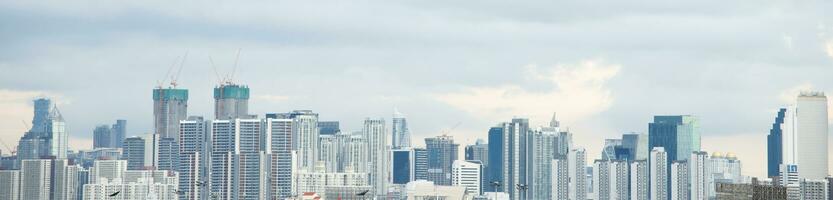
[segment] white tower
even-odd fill
[[[824,179],[828,174],[828,110],[827,99],[823,92],[803,92],[798,97],[796,111],[798,136],[796,140],[797,158],[796,163],[801,169],[800,177],[811,179]]]

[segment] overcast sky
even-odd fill
[[[700,116],[704,151],[735,152],[743,162],[746,175],[765,176],[765,139],[778,108],[792,102],[800,90],[832,91],[833,80],[833,6],[830,1],[657,1],[572,2],[544,1],[334,1],[321,3],[274,1],[241,5],[225,1],[155,1],[127,2],[93,1],[0,1],[0,139],[13,147],[32,119],[32,99],[39,95],[54,98],[66,118],[72,149],[90,149],[93,127],[120,119],[128,120],[128,135],[140,135],[152,131],[152,91],[174,62],[189,52],[178,80],[179,87],[190,89],[189,115],[213,116],[211,89],[218,84],[218,76],[230,75],[238,48],[242,50],[234,80],[251,88],[250,112],[254,114],[309,109],[319,113],[321,120],[340,120],[344,131],[358,131],[365,117],[385,117],[389,121],[395,107],[407,116],[417,146],[425,145],[421,138],[435,136],[459,123],[450,133],[463,145],[485,137],[490,126],[517,116],[530,118],[534,126],[544,125],[554,111],[575,136],[575,144],[586,147],[593,158],[597,158],[604,138],[615,138],[626,132],[646,132],[653,115],[689,114]],[[217,72],[210,67],[209,56],[213,58]]]

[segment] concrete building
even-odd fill
[[[569,152],[567,158],[569,179],[568,188],[568,200],[583,200],[587,199],[587,193],[588,191],[586,171],[587,166],[586,161],[586,151],[582,148],[577,148],[579,149],[574,149]]]
[[[466,188],[466,194],[470,196],[478,195],[482,193],[481,179],[482,173],[482,165],[477,161],[471,161],[455,160],[452,165],[451,174],[452,184],[450,185],[457,186],[461,186]]]
[[[19,199],[20,193],[19,195],[20,189],[20,179],[21,179],[19,170],[0,170],[0,199],[9,200],[15,200]]]
[[[451,185],[451,172],[453,161],[458,160],[459,150],[459,144],[455,143],[452,136],[445,135],[429,138],[425,138],[426,148],[428,152],[428,180],[437,185]]]
[[[49,200],[50,196],[52,179],[51,172],[52,174],[52,161],[47,159],[35,159],[33,160],[23,160],[21,164],[20,175],[20,199],[31,200]]]
[[[552,185],[552,199],[565,199],[569,198],[568,191],[569,193],[569,182],[570,184],[567,159],[563,158],[561,159],[554,159],[552,162],[552,168],[553,172],[551,173]]]
[[[319,162],[317,167],[312,171],[301,170],[294,175],[295,191],[292,192],[295,194],[300,194],[312,192],[318,194],[325,194],[327,187],[340,186],[364,187],[368,186],[368,178],[366,173],[356,173],[352,172],[348,173],[342,173],[338,172],[334,173],[330,173],[326,172],[323,163]]]
[[[669,199],[669,193],[668,172],[669,172],[667,163],[668,155],[665,151],[663,147],[654,147],[650,154],[649,170],[650,178],[650,199]]]
[[[557,141],[558,133],[555,128],[547,127],[541,127],[531,132],[532,142],[532,149],[530,152],[530,160],[532,163],[529,170],[531,174],[529,181],[530,198],[537,199],[551,199],[552,197],[552,160],[556,158],[555,145]]]
[[[147,199],[174,200],[178,199],[177,188],[178,190],[178,182],[176,173],[168,171],[146,170],[127,170],[122,172],[121,178],[111,179],[103,179],[96,183],[85,184],[83,187],[83,200],[99,200],[122,199]]]
[[[264,139],[264,130],[260,119],[238,119],[231,120],[213,120],[212,125],[209,176],[209,184],[212,195],[216,195],[218,199],[265,198],[269,195],[268,185],[269,173],[263,173],[268,171],[271,155],[266,149],[266,142],[272,140],[268,138]]]
[[[200,199],[209,193],[204,188],[204,183],[207,182],[208,172],[207,168],[208,138],[209,123],[199,116],[191,116],[186,120],[180,121],[180,135],[178,149],[179,157],[177,164],[176,170],[179,174],[178,192],[180,191],[179,199],[194,200]]]
[[[125,139],[123,143],[123,149],[121,158],[127,160],[127,165],[128,169],[133,170],[138,170],[143,169],[145,165],[144,160],[145,162],[145,141],[143,138],[136,136],[130,137]]]
[[[786,189],[782,186],[767,184],[761,184],[754,178],[751,184],[716,183],[716,199],[721,200],[787,200]]]
[[[814,179],[802,179],[800,183],[801,197],[802,200],[828,200],[828,184],[826,180],[822,179],[812,180]]]
[[[714,197],[713,184],[712,174],[710,170],[711,167],[710,160],[708,153],[701,151],[696,151],[691,154],[691,157],[688,161],[689,166],[688,168],[689,172],[690,188],[689,190],[690,194],[690,199],[706,199]]]
[[[153,134],[158,134],[162,137],[169,138],[179,138],[179,121],[187,119],[187,113],[188,89],[164,88],[160,87],[153,89],[154,111],[154,130]]]
[[[810,179],[823,179],[828,176],[828,151],[829,147],[828,140],[829,135],[828,126],[828,103],[825,94],[821,92],[802,92],[797,99],[796,110],[797,108],[796,116],[797,120],[796,127],[798,134],[794,148],[797,148],[795,163],[801,167],[800,177]]]
[[[296,172],[296,165],[293,161],[293,157],[296,152],[293,143],[293,120],[286,118],[266,118],[265,123],[266,138],[272,138],[267,141],[267,149],[271,152],[270,177],[270,195],[278,199],[287,198],[292,195],[292,189],[293,173]]]
[[[648,200],[650,192],[649,181],[649,168],[647,160],[639,160],[631,162],[630,167],[630,200]]]
[[[251,118],[248,113],[248,101],[250,96],[250,92],[248,87],[244,85],[239,85],[228,82],[222,84],[219,86],[214,88],[215,110],[215,119],[222,120],[231,120],[237,118]]]
[[[688,200],[690,197],[690,184],[689,186],[690,181],[689,165],[687,161],[682,160],[680,161],[673,161],[670,167],[671,169],[671,175],[670,184],[671,188],[670,197],[673,200]]]
[[[383,198],[386,196],[387,186],[389,179],[389,145],[386,130],[387,130],[384,119],[372,119],[369,118],[365,119],[362,133],[367,145],[367,152],[365,157],[368,158],[368,164],[367,171],[369,174],[369,185],[373,186],[374,190],[374,194]],[[429,158],[429,167],[431,162]]]

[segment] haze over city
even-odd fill
[[[646,133],[654,115],[693,115],[699,118],[702,149],[709,152],[733,152],[743,163],[744,175],[766,177],[766,139],[779,108],[794,104],[800,91],[832,91],[833,64],[833,5],[829,2],[795,2],[789,1],[743,2],[708,1],[686,2],[608,2],[603,6],[587,2],[524,1],[511,3],[492,1],[476,2],[417,1],[305,2],[282,1],[239,4],[228,2],[172,2],[164,1],[120,2],[9,1],[0,3],[0,109],[0,139],[12,146],[31,126],[33,99],[49,96],[56,104],[66,121],[70,150],[92,149],[94,127],[128,119],[127,136],[145,135],[154,131],[152,90],[162,81],[170,81],[169,69],[183,67],[177,78],[178,88],[189,89],[188,115],[213,116],[214,110],[213,88],[221,84],[220,77],[229,77],[252,90],[248,113],[256,115],[297,110],[313,110],[322,121],[340,121],[342,131],[361,131],[364,118],[392,118],[395,109],[407,117],[414,146],[424,146],[423,140],[446,132],[462,145],[472,144],[478,139],[488,139],[488,128],[516,117],[529,117],[530,126],[546,126],[555,112],[561,124],[573,134],[573,142],[587,149],[588,160],[599,157],[605,140],[631,132]]]

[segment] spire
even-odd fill
[[[558,127],[560,126],[560,122],[558,121],[556,117],[556,113],[554,112],[553,114],[549,125],[551,126],[549,127]]]
[[[50,112],[49,117],[50,120],[60,121],[64,121],[64,120],[61,113],[58,108],[57,105],[54,105]]]
[[[393,118],[404,118],[404,115],[398,111],[398,110],[395,106],[394,109]]]

